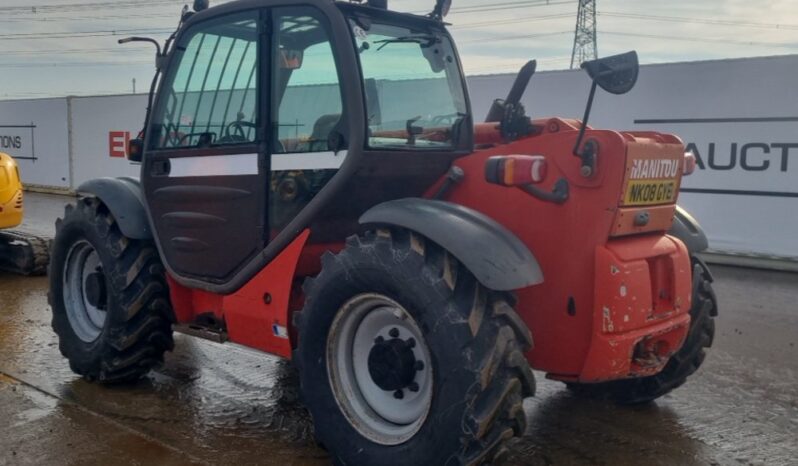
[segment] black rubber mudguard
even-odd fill
[[[367,211],[359,220],[362,225],[385,225],[401,227],[419,233],[444,248],[467,267],[485,287],[498,291],[515,290],[542,283],[543,275],[537,260],[525,245],[511,232],[497,222],[483,214],[467,207],[447,202],[415,198],[408,198],[382,203]]]
[[[100,178],[91,180],[78,187],[77,191],[82,194],[87,194],[95,196],[106,205],[117,222],[124,236],[131,239],[152,239],[153,235],[146,213],[144,200],[139,180],[132,178],[125,177],[121,178]]]
[[[674,236],[682,241],[686,246],[691,254],[700,253],[708,248],[708,240],[706,235],[696,220],[685,210],[677,205],[672,227],[668,234]]]

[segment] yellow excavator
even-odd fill
[[[9,229],[17,227],[22,223],[24,212],[23,187],[16,162],[10,155],[0,152],[0,270],[26,275],[40,275],[46,273],[49,257],[47,241],[38,237]]]

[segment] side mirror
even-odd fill
[[[297,70],[301,68],[303,64],[304,55],[304,51],[300,50],[284,49],[280,49],[280,62],[279,64],[281,69],[290,70]]]
[[[635,86],[639,71],[638,57],[635,51],[603,58],[582,63],[581,67],[585,70],[592,79],[592,83],[584,115],[572,154],[578,157],[582,160],[581,175],[589,179],[595,173],[597,149],[596,144],[590,141],[582,147],[582,143],[595,96],[596,88],[600,87],[609,93],[618,95],[627,93]]]
[[[638,57],[635,51],[625,53],[582,63],[581,67],[585,70],[595,83],[607,92],[618,95],[624,94],[630,91],[635,85],[638,77],[639,69]]]
[[[199,12],[205,10],[209,8],[209,0],[194,0],[193,7],[194,12]]]
[[[141,162],[143,159],[143,153],[144,143],[143,139],[137,139],[139,138],[129,140],[128,145],[127,157],[129,161],[134,162]]]

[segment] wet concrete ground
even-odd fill
[[[168,355],[164,366],[133,387],[103,387],[86,382],[72,374],[60,355],[50,326],[46,278],[27,278],[0,274],[0,465],[123,464],[202,464],[327,465],[330,460],[310,439],[310,420],[295,398],[297,382],[287,364],[269,356],[237,347],[177,336],[175,352]],[[798,275],[715,266],[720,309],[715,345],[701,371],[680,389],[653,404],[636,408],[620,408],[602,402],[578,399],[539,373],[539,393],[525,404],[530,426],[525,436],[514,443],[510,464],[527,465],[667,465],[746,464],[777,465],[798,464]],[[47,233],[47,221],[29,226]],[[53,200],[42,201],[53,210]]]

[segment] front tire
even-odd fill
[[[647,403],[665,395],[684,384],[689,376],[696,372],[706,358],[706,350],[712,346],[715,332],[714,318],[718,315],[716,296],[712,288],[712,278],[707,267],[698,258],[692,258],[693,271],[691,319],[690,328],[686,339],[682,347],[668,362],[661,372],[652,376],[593,384],[568,384],[568,388],[577,394],[593,398],[609,399],[619,404],[629,405]]]
[[[71,370],[88,380],[106,383],[119,383],[137,380],[163,361],[164,352],[173,348],[172,330],[170,318],[172,314],[164,271],[157,252],[150,242],[126,238],[105,205],[95,198],[79,199],[77,206],[67,205],[63,219],[57,221],[50,268],[50,292],[48,296],[53,313],[52,326],[59,339],[60,352],[69,360]]]
[[[348,239],[346,248],[338,255],[327,254],[322,258],[323,269],[316,279],[306,281],[306,304],[296,320],[300,340],[294,358],[300,373],[301,394],[313,417],[317,441],[330,451],[336,465],[471,465],[500,462],[508,440],[523,433],[527,424],[521,400],[534,394],[534,377],[523,355],[532,344],[529,331],[507,301],[506,295],[485,289],[468,270],[438,246],[409,231],[384,229]]]

